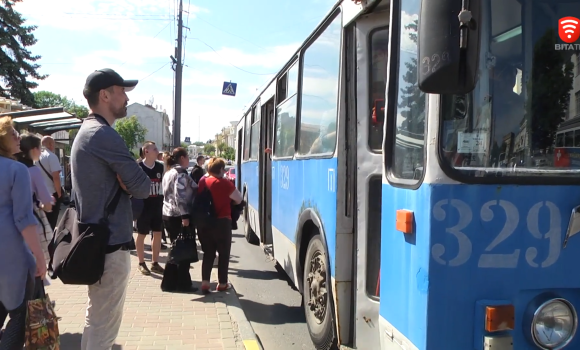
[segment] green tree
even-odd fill
[[[417,71],[418,61],[416,54],[405,62],[406,71],[403,77],[403,81],[407,84],[401,90],[398,108],[406,108],[400,112],[405,119],[401,126],[401,128],[409,132],[422,135],[424,132],[424,122],[426,102],[425,94],[418,88],[418,75]],[[417,46],[418,38],[417,32],[418,26],[418,19],[404,27],[409,31],[409,39]]]
[[[133,116],[121,119],[116,121],[114,127],[115,129],[123,139],[127,147],[131,151],[136,148],[138,144],[144,142],[147,129],[139,123],[137,117],[133,115]]]
[[[37,41],[32,32],[38,27],[24,25],[25,21],[20,13],[16,12],[13,7],[17,3],[23,0],[0,0],[0,48],[0,80],[6,88],[4,88],[0,84],[0,96],[20,99],[22,103],[30,106],[34,104],[34,97],[30,89],[36,88],[39,84],[29,79],[44,80],[48,75],[41,75],[37,71],[41,66],[35,63],[42,56],[34,55],[26,48],[35,44]]]
[[[217,148],[219,152],[220,156],[222,156],[224,151],[228,148],[227,144],[223,142],[220,142],[217,146]]]
[[[204,144],[204,143],[200,141],[197,141],[193,143],[193,145],[198,146],[203,146]]]
[[[180,145],[181,147],[187,149],[188,147],[190,145],[184,142],[181,142]]]
[[[204,153],[206,153],[208,155],[212,155],[215,151],[216,149],[214,145],[210,143],[208,143],[204,145]]]
[[[569,102],[570,92],[573,88],[574,76],[574,65],[563,52],[554,50],[557,35],[552,27],[537,41],[534,47],[533,59],[532,78],[528,87],[531,91],[531,97],[526,103],[531,104],[532,122],[532,149],[546,149],[552,146],[560,124],[564,121]],[[558,69],[554,67],[563,67]]]
[[[235,149],[231,147],[228,146],[223,152],[222,154],[223,158],[227,159],[228,160],[234,160],[235,158]]]
[[[69,99],[65,96],[51,92],[47,91],[39,91],[33,93],[34,99],[33,107],[36,108],[65,107],[63,108],[69,113],[74,114],[80,118],[84,118],[88,116],[89,112],[88,108],[82,105],[77,105],[73,100]]]

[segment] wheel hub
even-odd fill
[[[309,284],[309,293],[310,297],[308,303],[309,308],[317,323],[321,324],[325,319],[327,303],[326,273],[326,267],[323,255],[319,252],[315,252],[310,261],[310,271],[308,274],[307,280]]]

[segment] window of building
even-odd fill
[[[336,122],[337,116],[340,62],[342,24],[340,14],[330,24],[324,31],[305,51],[303,61],[303,75],[302,80],[299,143],[299,153],[303,155],[334,153],[336,143]]]
[[[276,109],[275,136],[274,156],[279,157],[290,157],[294,155],[295,151],[296,121],[297,96],[298,76],[298,64],[294,64],[278,81],[278,86],[277,91],[284,94],[289,91],[293,93],[283,100],[284,95],[277,95],[278,104]]]
[[[385,98],[386,82],[388,67],[388,46],[389,32],[388,28],[382,28],[374,31],[371,35],[370,55],[371,59],[370,75],[369,77],[370,85],[369,89],[370,93],[369,106],[370,115],[368,144],[370,149],[377,152],[381,152],[382,146],[384,118],[385,114]]]

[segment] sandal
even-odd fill
[[[201,288],[201,292],[204,294],[209,294],[211,291],[211,287],[209,283],[205,284],[207,283],[202,282]]]
[[[221,284],[217,286],[216,291],[220,292],[228,290],[232,288],[232,285],[229,283],[224,284],[226,285],[221,285]]]

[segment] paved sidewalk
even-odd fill
[[[135,252],[131,252],[132,270],[128,288],[122,327],[113,350],[143,350],[147,349],[164,350],[202,350],[230,350],[237,349],[259,350],[255,335],[240,306],[234,290],[219,293],[215,292],[205,296],[199,292],[187,294],[162,292],[160,286],[162,275],[145,276],[137,271],[138,262]],[[52,285],[46,288],[51,299],[56,302],[56,314],[62,318],[59,324],[61,336],[61,350],[79,350],[84,321],[87,296],[85,286],[65,286],[58,280],[51,280]],[[201,260],[190,271],[195,287],[200,287],[201,273]],[[146,261],[150,267],[150,249],[146,244]],[[162,267],[167,252],[162,252]],[[216,284],[212,283],[213,290]],[[214,281],[216,272],[214,268]]]

